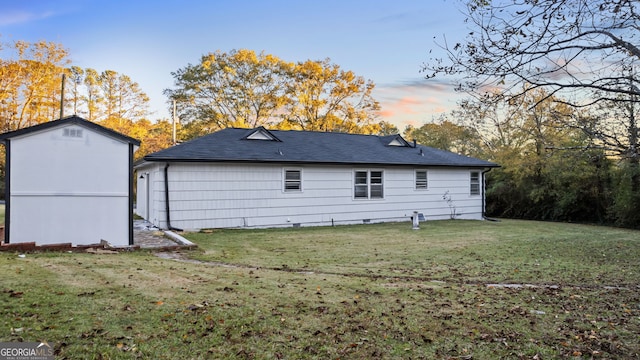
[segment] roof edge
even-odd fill
[[[20,129],[0,134],[0,141],[4,142],[9,139],[31,133],[45,130],[59,126],[61,126],[73,124],[86,127],[97,132],[101,133],[106,136],[117,139],[124,142],[134,144],[132,145],[140,146],[141,142],[140,140],[130,137],[121,133],[98,124],[87,120],[76,115],[72,115],[67,117],[43,123]]]
[[[136,167],[141,167],[148,164],[160,162],[173,163],[241,163],[245,164],[249,163],[258,164],[289,164],[328,165],[344,165],[367,166],[388,166],[399,167],[403,166],[408,167],[438,167],[471,168],[500,168],[501,165],[490,162],[483,164],[474,165],[470,164],[461,164],[457,165],[447,164],[394,163],[357,162],[337,162],[317,161],[319,162],[294,160],[289,161],[281,159],[275,160],[249,160],[231,159],[227,160],[213,159],[207,159],[185,158],[181,159],[169,158],[150,158],[144,157]]]

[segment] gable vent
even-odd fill
[[[80,138],[84,137],[83,136],[83,131],[82,129],[68,128],[64,128],[63,131],[63,137]]]
[[[385,139],[386,143],[387,146],[404,147],[410,147],[410,144],[404,139],[399,135],[394,135],[390,136],[382,137]]]
[[[266,140],[273,141],[274,139],[264,132],[260,131],[257,131],[247,136],[247,139],[254,140]]]
[[[273,141],[280,141],[280,139],[279,139],[269,131],[263,127],[259,127],[259,128],[254,129],[247,135],[242,139],[249,140]]]

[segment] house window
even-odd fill
[[[354,198],[359,199],[381,199],[384,197],[383,176],[383,171],[359,170],[354,172]]]
[[[427,171],[423,170],[416,170],[415,175],[415,189],[426,189],[428,188],[428,184]]]
[[[470,195],[480,195],[480,172],[476,171],[472,171],[470,174]]]
[[[297,169],[284,169],[284,191],[289,192],[302,191],[302,187],[301,170]]]

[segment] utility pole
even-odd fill
[[[173,145],[175,145],[177,144],[176,133],[177,113],[177,104],[175,98],[173,101],[173,131],[172,135]]]
[[[64,115],[64,97],[65,89],[66,75],[64,72],[62,75],[61,89],[60,102],[60,114],[59,118],[62,119]]]

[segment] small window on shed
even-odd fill
[[[68,128],[64,128],[63,131],[63,136],[66,137],[78,138],[82,138],[83,134],[83,133],[82,129]]]
[[[285,169],[284,178],[284,191],[287,192],[302,191],[302,187],[301,170],[297,169]]]
[[[415,175],[415,188],[423,190],[428,188],[428,184],[427,171],[425,170],[416,170]]]

